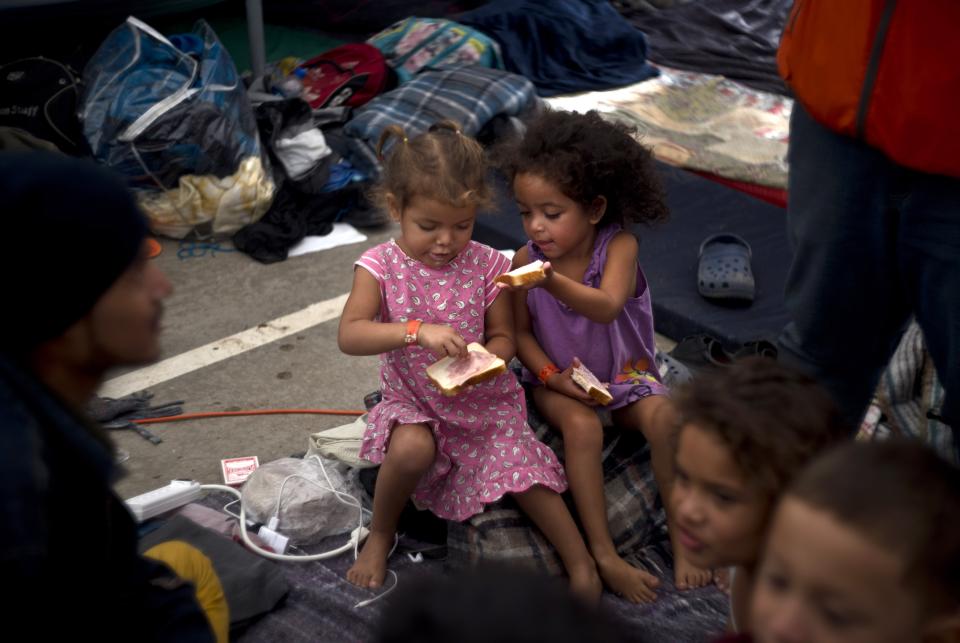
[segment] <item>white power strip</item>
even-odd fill
[[[124,501],[139,523],[143,521],[186,504],[198,498],[202,494],[201,485],[197,481],[179,480],[173,480],[170,484],[134,497]]]

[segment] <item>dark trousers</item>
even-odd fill
[[[851,426],[858,425],[910,316],[916,316],[946,393],[941,415],[957,436],[960,425],[960,179],[906,169],[860,141],[834,133],[812,119],[797,102],[790,122],[788,230],[795,255],[786,286],[786,304],[792,319],[780,335],[781,360],[815,377],[831,392]]]

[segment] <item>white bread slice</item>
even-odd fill
[[[480,343],[472,343],[467,346],[469,356],[461,358],[444,357],[427,368],[426,373],[429,378],[445,396],[454,396],[467,387],[494,377],[506,371],[506,365],[503,359],[489,352]]]
[[[516,287],[534,283],[541,281],[546,278],[546,274],[543,268],[544,262],[539,259],[530,263],[496,277],[495,282],[505,283],[510,286]]]
[[[601,405],[606,405],[612,402],[613,398],[609,391],[587,367],[580,363],[580,366],[574,367],[571,374],[571,378],[577,384],[594,399]]]

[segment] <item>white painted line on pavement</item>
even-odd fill
[[[300,332],[311,327],[339,317],[350,293],[346,293],[337,297],[313,304],[303,309],[169,358],[152,365],[117,377],[105,382],[98,394],[103,397],[118,398],[150,387],[227,359],[272,342]]]

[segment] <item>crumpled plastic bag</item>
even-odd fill
[[[357,505],[361,497],[361,490],[356,472],[343,463],[315,456],[304,458],[284,458],[262,465],[252,474],[243,487],[242,497],[247,517],[266,525],[275,514],[279,519],[276,531],[289,538],[291,543],[297,545],[313,545],[328,537],[350,532],[359,526],[361,510]],[[350,496],[357,501],[338,496],[331,489]],[[278,497],[281,493],[283,487],[277,513]]]
[[[106,38],[84,69],[80,114],[84,135],[95,158],[126,177],[129,186],[153,196],[139,199],[152,221],[156,195],[170,194],[168,209],[175,210],[182,220],[184,230],[207,236],[212,233],[229,234],[265,214],[273,198],[274,188],[259,138],[256,121],[243,84],[228,53],[206,22],[198,22],[192,33],[166,37],[132,16]],[[183,190],[182,177],[192,177],[189,182],[216,186],[215,195],[202,194],[202,200],[195,197],[201,188]],[[225,199],[233,212],[239,200],[246,216],[218,222]],[[159,232],[171,234],[168,221]],[[234,192],[244,192],[240,199]],[[184,236],[179,229],[174,236]]]

